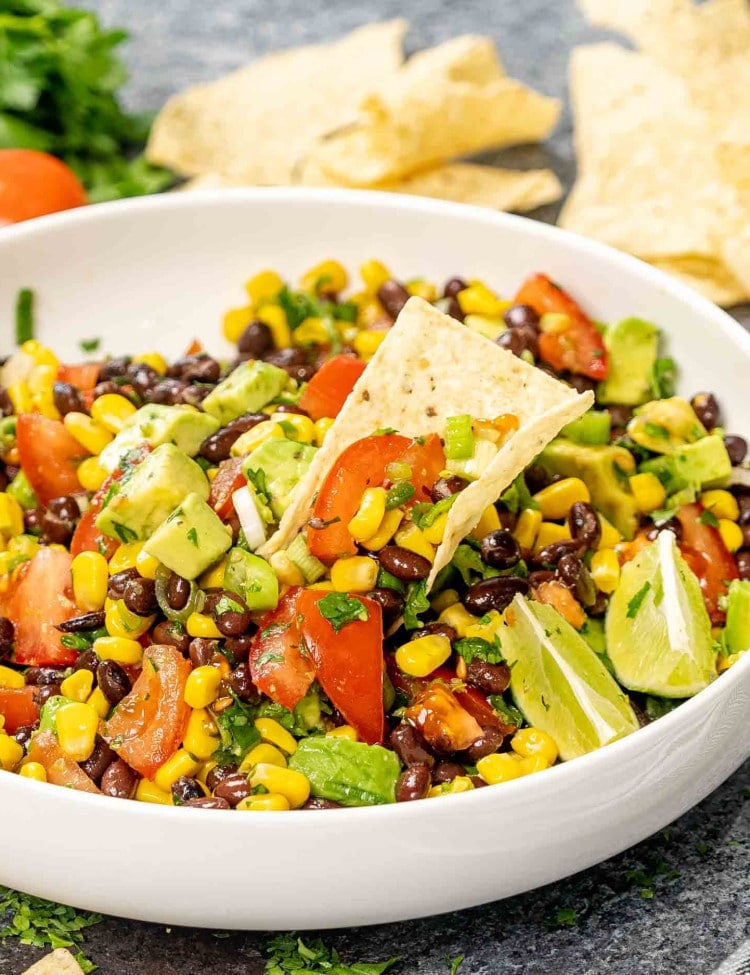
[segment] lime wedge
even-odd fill
[[[606,618],[607,651],[618,680],[629,689],[668,698],[684,698],[692,696],[705,687],[716,677],[715,656],[710,623],[697,578],[679,553],[673,533],[663,530],[656,540],[623,566],[619,584],[612,596]]]
[[[627,698],[595,652],[568,622],[551,606],[527,600],[518,595],[505,613],[506,626],[501,635],[503,651],[511,668],[511,691],[516,704],[530,724],[549,734],[557,745],[561,758],[567,760],[596,749],[637,729],[638,722]]]

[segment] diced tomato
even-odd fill
[[[63,364],[59,366],[57,378],[59,382],[71,384],[77,387],[84,392],[91,391],[97,385],[102,362],[88,362],[75,364]]]
[[[135,770],[150,779],[183,740],[191,708],[184,702],[184,692],[191,665],[178,650],[169,645],[153,645],[145,649],[141,673],[129,693],[117,706],[113,714],[104,726],[104,736],[113,749]]]
[[[62,422],[49,419],[39,414],[21,414],[17,422],[17,443],[22,467],[39,501],[45,506],[51,499],[82,491],[76,472],[80,462],[88,456],[87,452],[68,432]]]
[[[36,702],[36,697],[39,691],[37,687],[27,686],[20,688],[6,688],[0,687],[0,714],[4,719],[4,730],[12,735],[21,727],[34,725],[39,716],[39,708]]]
[[[70,568],[73,558],[67,551],[41,547],[33,558],[18,567],[10,589],[0,600],[3,614],[12,620],[15,628],[15,661],[28,666],[67,666],[77,659],[77,650],[63,647],[61,634],[55,627],[77,614],[77,610],[72,597]]]
[[[414,703],[405,710],[405,717],[421,734],[436,751],[448,754],[466,749],[482,735],[482,728],[475,718],[459,703],[455,695],[440,681],[433,681],[418,693]]]
[[[186,350],[184,354],[186,357],[200,354],[204,351],[204,347],[201,341],[196,338],[194,338],[190,343]]]
[[[401,460],[412,468],[412,479],[416,492],[413,501],[429,500],[429,491],[446,465],[445,457],[439,437],[431,434],[422,444],[397,434],[372,435],[356,442],[344,450],[322,484],[313,508],[313,523],[324,527],[308,527],[307,538],[310,552],[326,564],[332,564],[338,557],[356,554],[356,545],[348,530],[348,524],[358,509],[365,488],[382,485],[386,478],[388,465]]]
[[[565,314],[569,323],[566,328],[541,333],[539,340],[539,352],[542,359],[558,371],[567,370],[597,380],[604,380],[608,374],[608,355],[601,335],[592,321],[569,295],[544,274],[534,274],[524,282],[514,299],[514,304],[528,304],[541,316],[547,313]]]
[[[45,768],[48,782],[82,791],[99,794],[100,790],[89,776],[85,774],[78,764],[63,753],[52,731],[44,731],[35,735],[32,739],[28,755],[28,761],[37,762]]]
[[[301,635],[298,603],[301,587],[290,587],[280,600],[276,609],[264,615],[250,648],[249,661],[251,676],[256,687],[277,703],[291,710],[307,692],[315,677],[315,664],[304,648]]]
[[[620,564],[623,565],[634,558],[646,547],[651,543],[645,530],[638,532],[632,540],[617,543],[615,547]]]
[[[719,607],[719,599],[726,594],[728,583],[739,576],[736,562],[726,546],[718,530],[710,524],[706,524],[700,521],[705,509],[698,502],[682,506],[676,514],[682,528],[682,538],[679,545],[682,554],[699,580],[705,604],[713,625],[722,625],[725,620],[725,614]]]
[[[217,474],[211,484],[209,503],[221,519],[225,521],[234,514],[234,505],[232,499],[233,493],[245,485],[247,480],[242,470],[242,458],[230,458],[220,463]]]
[[[571,591],[559,581],[552,579],[542,583],[533,590],[534,599],[538,601],[552,606],[570,625],[579,630],[583,627],[586,621],[586,616],[581,605]]]
[[[315,421],[325,417],[335,418],[343,406],[346,399],[367,366],[362,360],[348,354],[339,354],[327,360],[309,382],[300,399],[300,405],[309,415]]]
[[[385,720],[383,700],[383,632],[381,607],[373,600],[363,596],[356,596],[367,609],[368,619],[351,621],[336,632],[328,619],[321,615],[317,604],[328,594],[318,591],[303,590],[299,595],[297,606],[304,641],[315,663],[317,678],[324,692],[349,724],[356,729],[361,739],[369,744],[383,743]]]

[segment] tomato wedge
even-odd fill
[[[55,736],[52,731],[44,731],[35,735],[32,739],[27,759],[31,762],[39,762],[45,769],[48,782],[82,791],[99,794],[100,791],[93,781],[80,767],[77,763],[62,752]]]
[[[242,470],[242,458],[231,458],[221,462],[216,476],[212,482],[209,499],[209,503],[221,519],[225,521],[234,514],[234,505],[232,499],[233,493],[245,485],[247,480]]]
[[[32,666],[67,666],[75,661],[78,654],[75,649],[66,648],[61,641],[62,635],[55,627],[77,614],[72,595],[70,569],[73,557],[66,551],[41,547],[33,558],[19,566],[8,593],[0,600],[3,614],[12,620],[15,628],[15,645],[14,658],[17,663]]]
[[[348,524],[358,509],[365,488],[382,485],[386,478],[388,465],[401,460],[412,468],[411,480],[416,490],[412,502],[429,500],[430,490],[444,468],[446,462],[440,438],[433,434],[424,439],[423,443],[395,434],[371,435],[356,442],[344,450],[321,486],[313,510],[313,522],[324,527],[308,527],[307,539],[310,552],[326,564],[332,564],[338,557],[356,554],[357,547],[348,530]]]
[[[20,688],[6,688],[0,687],[0,714],[4,719],[4,730],[12,735],[21,727],[34,725],[39,717],[39,709],[35,699],[40,689],[30,686]]]
[[[39,414],[23,414],[18,417],[16,432],[21,465],[39,501],[44,505],[54,498],[82,491],[76,472],[80,462],[88,456],[87,452],[68,432],[62,422],[49,419]]]
[[[63,364],[59,366],[57,378],[59,382],[66,383],[76,386],[83,392],[87,392],[93,390],[97,384],[102,364],[100,361],[74,364]]]
[[[145,649],[141,673],[129,693],[117,706],[113,714],[104,726],[104,736],[112,748],[135,770],[149,779],[175,750],[183,739],[191,709],[184,701],[184,690],[192,665],[171,645],[152,645]]]
[[[383,632],[381,607],[374,600],[358,595],[354,597],[362,603],[368,613],[368,619],[348,622],[337,633],[330,621],[321,614],[317,604],[329,594],[324,592],[304,590],[298,596],[297,611],[302,619],[301,628],[305,643],[316,665],[317,678],[324,692],[349,724],[356,729],[360,738],[369,744],[383,743],[385,724],[383,698]]]
[[[300,405],[310,416],[315,421],[325,417],[335,418],[343,406],[346,399],[367,366],[363,361],[351,355],[341,354],[328,359],[311,379],[300,398]]]
[[[592,321],[568,294],[544,274],[534,274],[524,282],[514,298],[514,304],[528,304],[541,316],[547,313],[556,313],[565,315],[570,323],[560,331],[544,332],[539,337],[539,352],[542,359],[558,371],[567,370],[600,381],[608,376],[608,355],[601,335]]]
[[[256,687],[277,703],[291,710],[307,692],[315,677],[315,664],[304,648],[300,628],[300,612],[298,606],[301,587],[290,587],[280,600],[276,609],[264,615],[250,648],[249,661],[251,676]]]
[[[719,607],[719,600],[727,591],[728,583],[739,576],[735,560],[727,548],[718,530],[710,524],[706,524],[700,521],[705,509],[698,502],[682,506],[676,514],[682,528],[682,538],[679,545],[682,554],[699,580],[705,604],[713,625],[721,625],[725,620],[725,614]]]

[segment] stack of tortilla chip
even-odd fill
[[[622,32],[640,49],[632,52],[611,42],[578,48],[572,56],[570,81],[579,176],[560,218],[561,225],[626,250],[685,281],[719,304],[733,304],[750,298],[750,9],[745,0],[711,0],[698,6],[691,0],[579,0],[592,23]]]
[[[188,188],[254,185],[354,186],[468,202],[504,210],[528,210],[560,198],[560,183],[550,170],[512,171],[454,160],[484,151],[545,139],[559,120],[560,104],[506,76],[492,42],[485,37],[463,36],[403,60],[402,42],[407,23],[396,20],[361,27],[339,41],[293,49],[265,57],[217,82],[192,88],[172,98],[156,119],[147,150],[148,159],[191,178]]]

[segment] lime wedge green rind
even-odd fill
[[[552,607],[517,596],[505,614],[506,626],[502,633],[503,651],[511,668],[511,692],[517,706],[531,725],[548,733],[555,740],[561,759],[568,760],[594,750],[637,729],[638,722],[627,698],[595,652],[567,621]]]
[[[607,651],[619,682],[629,689],[667,698],[688,698],[706,687],[716,676],[715,653],[710,622],[696,577],[680,554],[673,533],[665,531],[622,568],[619,585],[611,597],[606,620]]]

